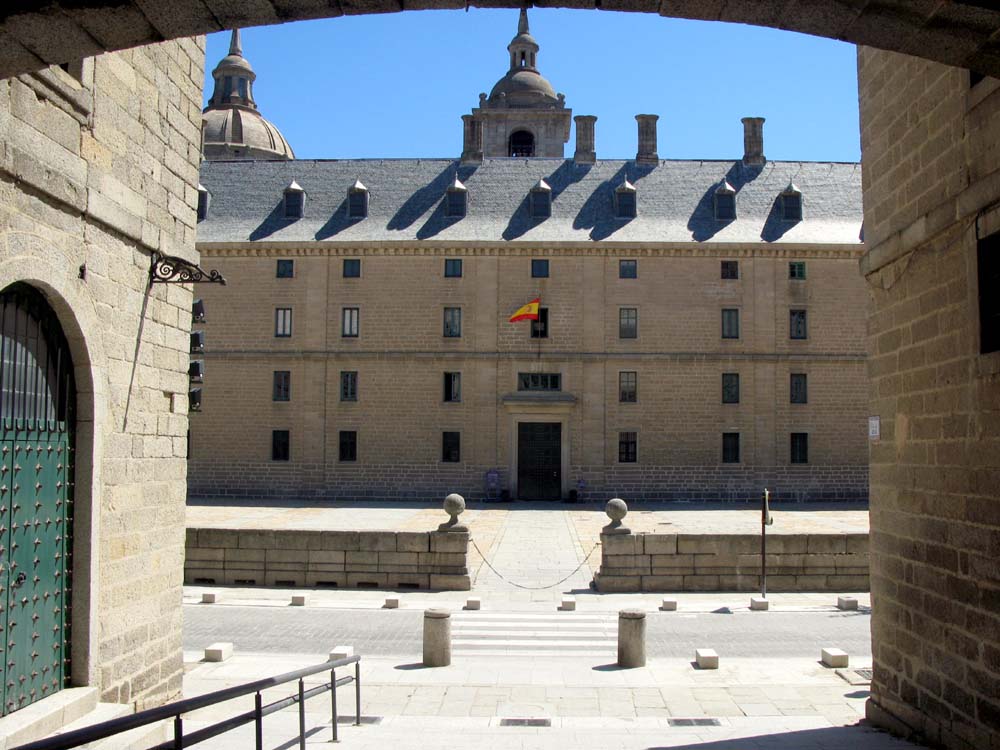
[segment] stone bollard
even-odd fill
[[[400,607],[400,601],[399,597],[385,597],[383,608],[390,609],[395,609]]]
[[[821,648],[821,663],[825,666],[833,668],[845,668],[849,666],[849,655],[844,651],[838,648],[832,647]]]
[[[306,595],[302,594],[296,594],[291,596],[291,600],[290,602],[291,606],[306,606]]]
[[[217,594],[214,592],[203,592],[202,595],[201,602],[204,604],[213,604],[217,603]]]
[[[856,597],[846,596],[838,596],[837,603],[837,608],[844,611],[857,610],[858,608],[858,600]]]
[[[337,660],[347,658],[354,656],[354,650],[353,646],[343,645],[339,645],[329,652],[328,660]]]
[[[753,611],[769,611],[769,600],[764,597],[751,597],[750,610]]]
[[[233,655],[234,649],[233,643],[229,642],[216,642],[204,649],[204,661],[209,662],[220,662],[225,661]]]
[[[464,610],[481,610],[481,599],[477,597],[467,598]]]
[[[643,667],[646,663],[646,615],[644,611],[637,609],[627,609],[619,611],[618,630],[618,666],[625,668]]]
[[[661,603],[660,610],[663,611],[677,611],[678,604],[676,599],[664,598]]]
[[[575,597],[571,596],[563,596],[559,605],[558,609],[562,611],[576,611],[576,601]]]
[[[460,494],[453,493],[446,496],[443,505],[444,510],[448,513],[450,517],[449,521],[439,525],[438,532],[467,532],[468,528],[464,525],[458,523],[458,517],[466,508],[466,504],[464,499]]]
[[[423,625],[423,665],[429,667],[436,667],[449,666],[451,662],[451,629],[450,612],[445,609],[432,608],[425,610]]]

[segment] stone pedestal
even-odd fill
[[[645,666],[646,662],[646,615],[644,611],[636,609],[628,609],[619,611],[618,630],[618,665],[623,668],[633,668]]]
[[[450,611],[443,609],[431,608],[424,611],[423,632],[423,666],[434,667],[447,666],[451,664],[451,630]]]

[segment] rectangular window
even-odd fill
[[[637,373],[634,371],[621,371],[619,374],[619,400],[623,403],[633,403],[637,402]]]
[[[461,373],[457,372],[445,372],[443,384],[443,398],[444,402],[459,402],[462,400],[461,391]]]
[[[368,193],[364,190],[351,190],[348,195],[348,218],[363,218],[367,217],[368,211]]]
[[[197,215],[197,220],[202,221],[207,218],[209,202],[209,194],[206,190],[200,189],[198,192]]]
[[[273,371],[273,383],[272,400],[280,402],[290,401],[290,371]]]
[[[359,278],[361,275],[361,259],[344,259],[342,271],[343,278]]]
[[[637,462],[637,433],[633,431],[631,432],[619,432],[619,463],[633,463]]]
[[[804,373],[792,373],[790,376],[790,403],[795,404],[806,404],[808,401],[807,386],[807,375]]]
[[[629,190],[618,190],[615,195],[616,211],[616,218],[621,219],[634,219],[637,215],[637,197],[636,192]]]
[[[736,219],[736,198],[735,194],[729,193],[715,193],[715,218],[719,221],[731,221]]]
[[[442,462],[460,462],[460,433],[456,431],[444,431],[442,434]]]
[[[285,218],[301,218],[303,214],[304,194],[300,192],[293,191],[284,193],[284,212]]]
[[[803,464],[808,463],[808,433],[791,433],[790,448],[790,459],[792,464]]]
[[[736,432],[726,432],[721,436],[723,437],[722,446],[722,459],[723,463],[740,463],[740,433]]]
[[[357,401],[358,397],[358,375],[357,371],[341,371],[340,376],[340,401]]]
[[[276,308],[275,313],[275,337],[290,337],[292,334],[292,308]]]
[[[619,260],[619,279],[633,279],[637,278],[637,260]]]
[[[549,261],[546,259],[532,259],[531,264],[531,274],[532,278],[545,278],[549,277]]]
[[[276,263],[276,278],[292,278],[294,275],[294,260],[288,259],[279,259]]]
[[[620,308],[619,313],[619,339],[633,339],[637,338],[637,308]]]
[[[460,218],[466,216],[467,198],[467,193],[463,190],[450,190],[447,192],[446,205],[446,217],[451,218]]]
[[[806,310],[790,310],[790,339],[807,339],[807,314]]]
[[[530,338],[549,338],[549,312],[548,308],[539,308],[539,316],[538,320],[530,320]]]
[[[560,373],[518,373],[518,391],[557,391],[561,390],[561,377]]]
[[[461,337],[461,308],[453,307],[446,307],[444,310],[443,337]]]
[[[977,261],[980,343],[980,352],[984,354],[1000,350],[1000,233],[995,233],[977,241]]]
[[[739,261],[725,260],[721,262],[721,279],[739,279]]]
[[[722,404],[738,404],[740,401],[740,378],[738,373],[722,373]]]
[[[806,280],[806,266],[805,262],[789,262],[789,279],[794,280]]]
[[[740,339],[740,332],[739,309],[722,309],[722,339]]]
[[[543,219],[551,217],[551,193],[547,190],[532,190],[529,195],[529,209],[531,218],[536,219]]]
[[[272,461],[290,461],[290,434],[288,430],[272,430]]]
[[[462,277],[463,273],[462,259],[445,259],[444,277],[449,278],[458,278]]]
[[[339,431],[339,461],[344,462],[355,462],[357,459],[357,431],[342,431]]]
[[[782,204],[783,220],[788,221],[802,221],[802,195],[795,193],[791,193],[782,195]]]
[[[359,333],[359,308],[355,307],[346,307],[342,309],[342,337],[358,337]]]

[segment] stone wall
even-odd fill
[[[73,685],[98,686],[102,700],[148,706],[178,695],[182,685],[181,608],[191,288],[148,284],[152,252],[158,251],[193,259],[201,93],[204,51],[201,39],[189,39],[88,59],[66,71],[56,67],[0,82],[0,289],[20,280],[41,290],[57,313],[72,348],[78,391],[77,453],[75,498],[71,669]]]
[[[737,534],[629,534],[601,534],[602,553],[600,569],[594,578],[600,592],[676,591],[760,591],[760,539],[757,535]],[[769,591],[830,591],[855,592],[868,590],[868,534],[770,534],[767,538],[767,587]]]
[[[438,532],[261,530],[188,528],[185,561],[185,582],[191,584],[251,586],[256,585],[286,587],[469,590],[468,558],[469,534],[465,532]]]
[[[1000,748],[1000,401],[1000,353],[980,354],[979,294],[996,295],[998,290],[979,288],[976,241],[1000,230],[1000,80],[973,81],[967,71],[861,47],[858,55],[864,170],[865,231],[870,250],[861,264],[873,305],[869,326],[870,410],[881,419],[881,439],[871,445],[872,624],[874,672],[868,716],[882,725],[918,732],[943,748]]]

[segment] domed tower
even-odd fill
[[[508,46],[510,57],[510,68],[505,76],[496,83],[489,96],[480,93],[480,106],[472,110],[472,117],[466,116],[466,140],[463,159],[474,158],[473,153],[481,151],[486,157],[548,157],[563,158],[563,146],[569,139],[572,110],[565,108],[565,95],[556,93],[550,83],[537,70],[538,43],[530,33],[526,9],[521,9],[519,19],[518,32]]]
[[[257,160],[294,159],[294,153],[278,129],[258,112],[253,96],[253,86],[256,76],[250,64],[242,55],[240,31],[236,29],[232,33],[229,54],[221,60],[212,73],[215,82],[213,95],[203,113],[203,156],[209,160],[232,159],[253,159]]]

